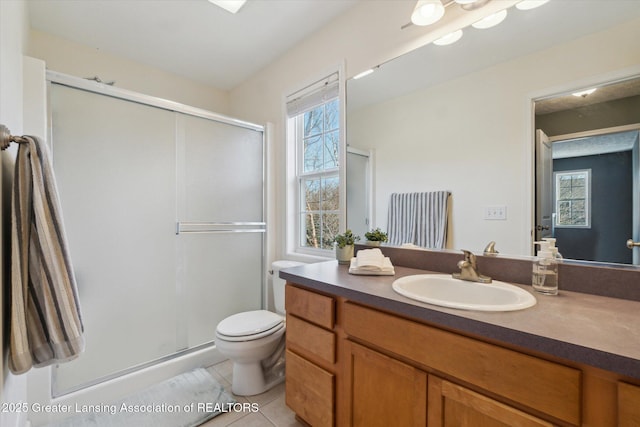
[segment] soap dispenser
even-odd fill
[[[563,258],[558,249],[556,246],[556,238],[552,238],[546,237],[548,238],[542,238],[542,240],[548,242],[549,244],[548,246],[550,251],[552,252],[557,262],[562,262]]]
[[[537,258],[533,265],[532,280],[532,285],[535,291],[548,295],[558,295],[558,261],[556,257],[557,252],[550,248],[551,242],[547,241],[533,242],[541,247],[539,251],[538,250]]]

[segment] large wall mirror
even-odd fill
[[[536,221],[536,129],[543,129],[552,144],[561,141],[556,137],[570,135],[576,141],[595,136],[601,140],[590,145],[601,145],[609,132],[590,132],[599,129],[612,128],[633,134],[633,123],[640,123],[640,93],[631,82],[640,72],[640,2],[622,0],[602,1],[596,0],[552,1],[528,12],[510,8],[506,19],[499,26],[484,30],[465,27],[462,39],[449,46],[427,45],[381,65],[370,75],[347,83],[347,144],[354,156],[365,157],[366,166],[347,174],[348,226],[357,232],[375,226],[386,227],[388,203],[392,193],[447,190],[451,192],[447,248],[480,251],[492,240],[502,255],[532,255],[536,226],[545,227]],[[627,256],[624,260],[607,258],[605,249],[587,253],[574,250],[592,244],[567,235],[566,231],[576,231],[578,227],[549,227],[549,232],[555,233],[560,250],[567,249],[566,257],[592,261],[633,263],[633,251],[624,247],[627,238],[638,239],[637,231],[629,230],[621,243]],[[582,97],[570,95],[579,90],[613,83],[626,83],[613,98],[594,102],[596,93]],[[588,112],[611,109],[613,104],[627,106],[624,120],[599,119]],[[638,162],[638,151],[633,149],[632,135],[627,134],[627,142],[631,167]],[[638,206],[637,183],[629,182],[629,207]],[[369,206],[350,210],[351,193],[370,202]],[[610,222],[617,222],[617,212],[603,209]],[[568,171],[581,171],[589,167],[563,166]],[[497,219],[490,215],[496,208],[505,214]],[[612,192],[622,192],[615,184],[607,184]],[[354,175],[360,175],[372,170],[369,180]],[[575,99],[570,104],[562,101],[567,95]],[[564,200],[563,214],[572,202]],[[592,189],[597,185],[591,175]],[[553,190],[555,183],[546,183]]]

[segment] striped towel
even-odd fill
[[[387,229],[390,245],[414,244],[422,247],[442,249],[446,246],[447,231],[448,199],[451,193],[447,191],[438,191],[434,192],[406,193],[393,193],[390,198]]]
[[[74,358],[84,350],[83,327],[79,307],[76,285],[67,246],[55,181],[46,145],[34,137],[25,137],[29,142],[20,144],[17,155],[12,198],[11,255],[11,279],[10,302],[11,306],[9,367],[14,374],[25,373],[33,366],[40,367]]]

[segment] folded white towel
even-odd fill
[[[376,248],[363,250],[358,251],[356,258],[358,267],[363,268],[372,267],[377,268],[381,267],[385,257],[380,249]]]
[[[395,275],[395,270],[388,256],[386,258],[378,248],[363,250],[358,251],[357,256],[351,259],[349,273],[353,274],[368,275]]]

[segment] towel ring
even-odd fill
[[[9,130],[5,125],[0,125],[0,150],[4,150],[9,147],[11,142],[22,143],[27,143],[28,141],[26,138],[12,135]]]

